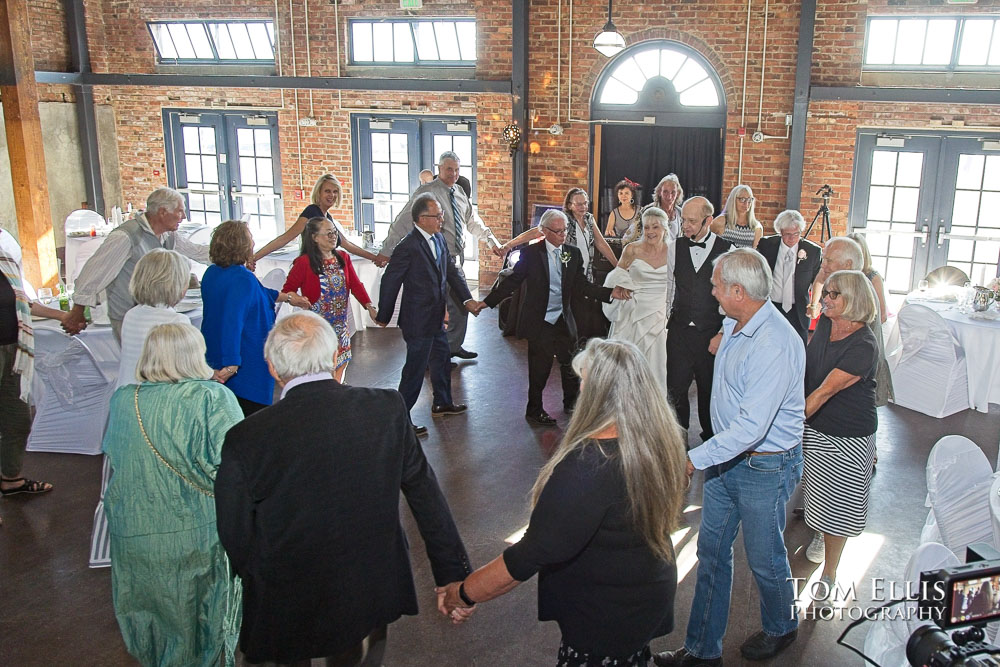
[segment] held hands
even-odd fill
[[[374,258],[373,262],[377,267],[382,268],[386,266],[389,260],[389,256],[379,253]]]
[[[458,581],[448,584],[443,587],[435,587],[438,599],[438,608],[442,615],[451,618],[453,624],[457,625],[466,621],[471,615],[475,613],[475,607],[469,607],[464,604],[459,595],[459,588],[462,582]]]
[[[633,292],[621,286],[617,286],[613,288],[612,295],[612,299],[625,300],[631,300]]]
[[[477,317],[481,311],[488,306],[482,301],[471,300],[466,302],[465,306],[468,312]]]
[[[307,309],[311,308],[311,303],[309,299],[297,293],[287,293],[288,298],[287,302],[291,305],[297,307]]]
[[[496,245],[491,248],[492,253],[496,256],[502,258],[505,254],[505,247]]]
[[[377,309],[370,302],[365,308],[370,318],[374,321],[376,321],[377,313]]]
[[[76,335],[87,327],[87,323],[81,308],[80,313],[74,310],[67,313],[60,321],[62,328],[70,335]]]
[[[806,307],[806,314],[810,319],[814,319],[818,317],[821,313],[822,309],[819,303],[809,303]]]

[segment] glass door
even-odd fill
[[[371,118],[355,118],[355,141],[358,164],[355,172],[358,176],[360,200],[356,200],[356,211],[360,203],[360,220],[362,229],[374,232],[375,244],[381,244],[386,237],[390,226],[409,199],[411,193],[419,184],[418,174],[422,167],[419,161],[419,129],[417,120],[378,120]]]
[[[248,222],[256,243],[261,244],[275,237],[283,226],[276,114],[226,113],[164,110],[164,125],[168,183],[186,196],[189,221],[213,227],[227,219],[242,219]]]
[[[426,121],[421,124],[421,142],[423,162],[436,173],[436,166],[439,156],[446,151],[454,152],[459,156],[460,166],[460,175],[469,179],[472,190],[470,201],[475,210],[477,200],[475,146],[475,129],[473,123],[463,122]],[[478,261],[479,243],[465,230],[465,261]]]
[[[946,265],[953,266],[963,271],[975,285],[984,285],[997,275],[1000,258],[1000,143],[974,139],[950,138],[946,140],[943,173],[946,177],[935,218],[934,242],[930,268]],[[989,145],[997,145],[996,149],[988,149]]]

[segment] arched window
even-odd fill
[[[596,120],[647,120],[652,115],[657,125],[701,127],[723,127],[725,122],[725,98],[718,75],[705,58],[685,44],[669,40],[656,40],[642,43],[624,51],[609,63],[602,74],[595,89],[592,105],[592,118]]]

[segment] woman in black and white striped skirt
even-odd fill
[[[832,586],[846,540],[861,533],[866,525],[877,421],[875,402],[875,376],[879,349],[868,325],[879,312],[866,277],[859,271],[840,271],[832,274],[825,283],[822,295],[823,312],[806,353],[806,422],[803,440],[804,467],[803,484],[806,523],[817,533],[805,554],[814,563],[825,563],[821,581]]]

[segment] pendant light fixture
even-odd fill
[[[618,32],[612,21],[612,0],[608,0],[608,20],[600,33],[594,38],[593,47],[602,54],[608,57],[612,57],[622,51],[626,45],[624,37]]]

